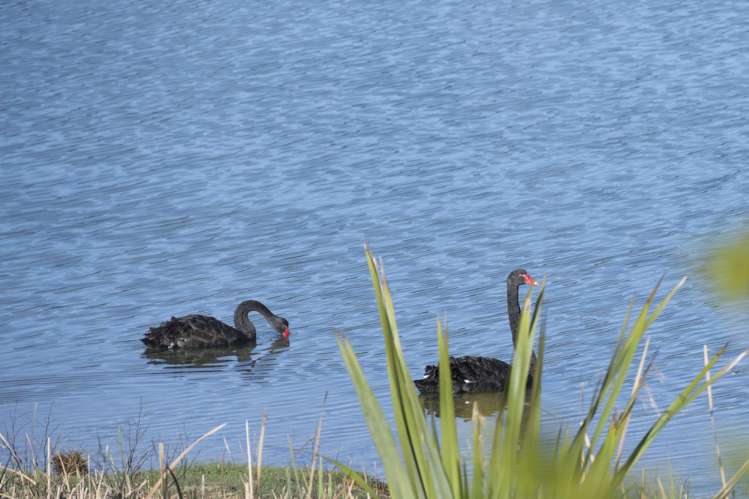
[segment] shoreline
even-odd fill
[[[153,492],[162,497],[188,497],[203,498],[218,497],[233,498],[256,497],[331,497],[362,498],[367,497],[367,491],[359,486],[343,472],[333,469],[324,469],[321,462],[318,466],[298,467],[293,465],[250,467],[246,464],[218,462],[206,463],[187,463],[177,466],[175,470],[143,469],[127,473],[120,470],[108,471],[84,468],[79,470],[65,470],[58,464],[46,470],[36,469],[26,472],[4,466],[0,467],[0,497],[30,497],[50,493],[55,497],[84,496],[135,498],[149,497]],[[366,477],[370,490],[378,498],[389,497],[387,485],[381,479]]]

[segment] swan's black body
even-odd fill
[[[450,357],[450,364],[453,392],[455,394],[485,392],[499,392],[504,391],[510,378],[511,366],[506,362],[492,358],[477,356],[465,356],[463,357]],[[513,345],[515,344],[518,324],[520,319],[520,310],[518,294],[519,286],[523,284],[535,285],[536,283],[524,269],[517,269],[509,274],[507,280],[507,300],[508,316],[512,333]],[[426,395],[439,393],[439,365],[426,365],[423,379],[413,381],[421,393]],[[535,353],[532,357],[531,365],[535,365]]]
[[[465,356],[461,357],[449,357],[454,394],[467,393],[503,391],[510,372],[511,366],[507,363],[498,359],[476,356]],[[438,394],[439,370],[438,365],[427,365],[425,369],[425,378],[415,381],[417,388],[424,394]]]
[[[156,327],[150,328],[141,341],[149,348],[167,350],[237,347],[256,343],[256,329],[247,315],[251,312],[258,312],[264,317],[271,327],[286,338],[289,333],[287,320],[274,314],[261,302],[253,300],[248,300],[239,304],[235,311],[234,318],[235,326],[233,327],[211,316],[197,315],[190,315],[182,317],[174,317]]]

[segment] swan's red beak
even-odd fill
[[[286,326],[283,332],[282,331],[282,335],[284,338],[288,338],[290,333],[288,326],[287,328]]]
[[[523,277],[526,284],[531,286],[535,286],[537,285],[537,281],[534,279],[528,274],[524,274]]]

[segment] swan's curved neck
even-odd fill
[[[254,300],[247,300],[240,303],[235,310],[234,319],[235,327],[249,335],[253,339],[257,333],[254,325],[249,318],[249,312],[257,312],[261,314],[272,327],[273,325],[272,320],[275,316],[265,305],[258,301]]]
[[[512,335],[513,347],[516,347],[517,343],[517,335],[521,313],[519,302],[519,285],[508,282],[507,285],[507,308],[509,321]],[[531,359],[531,370],[535,365],[536,359],[535,352],[532,350]]]
[[[515,348],[517,341],[517,330],[518,330],[521,312],[519,304],[519,286],[508,282],[507,287],[507,310],[512,336],[513,345]]]

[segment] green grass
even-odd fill
[[[541,388],[544,354],[544,331],[538,327],[546,288],[542,285],[534,307],[530,293],[524,301],[509,386],[505,395],[506,409],[498,413],[491,442],[482,443],[480,429],[484,422],[476,409],[473,416],[474,434],[472,456],[464,460],[457,445],[446,330],[437,322],[440,371],[440,428],[427,422],[403,356],[391,293],[385,276],[372,253],[367,248],[366,253],[386,349],[387,365],[396,432],[392,433],[386,416],[370,387],[348,339],[339,338],[339,347],[355,387],[372,437],[384,466],[385,476],[394,498],[500,498],[523,497],[586,498],[622,497],[632,494],[630,484],[639,482],[628,476],[658,434],[682,409],[734,368],[746,351],[710,376],[725,348],[695,368],[696,374],[629,452],[624,453],[625,439],[634,407],[650,367],[649,340],[643,342],[644,335],[682,285],[684,278],[660,300],[655,300],[661,283],[656,285],[639,311],[634,314],[630,305],[608,367],[580,425],[571,432],[560,431],[556,442],[550,446],[540,441]],[[525,389],[536,334],[540,335],[534,382],[529,392]],[[725,497],[749,466],[747,461],[715,496]],[[665,487],[658,481],[658,496],[679,497],[682,491],[677,487]],[[366,486],[356,473],[343,467],[351,477]],[[633,380],[627,393],[624,386],[633,373]]]
[[[222,464],[193,464],[179,470],[176,475],[185,497],[214,497],[218,496],[245,497],[245,485],[247,481],[247,466],[243,464]],[[263,466],[261,480],[254,490],[256,497],[305,497],[309,492],[314,498],[318,496],[318,471],[312,479],[313,485],[311,492],[309,486],[311,469],[304,468]],[[362,489],[354,484],[348,476],[338,471],[324,471],[322,475],[322,497],[367,497]],[[143,475],[152,484],[159,478],[159,470],[152,470]],[[368,483],[372,486],[373,490],[384,491],[386,487],[383,482],[369,479]],[[176,488],[173,483],[169,488],[176,494]],[[205,479],[205,496],[201,491]]]
[[[152,452],[138,450],[138,437],[128,439],[129,445],[121,449],[116,459],[109,450],[98,458],[95,466],[91,464],[91,458],[81,451],[54,451],[50,435],[45,438],[46,446],[42,449],[34,445],[28,434],[18,448],[15,444],[16,440],[0,433],[0,449],[8,452],[7,462],[0,466],[0,498],[27,498],[38,497],[61,498],[130,498],[137,499],[155,497],[168,498],[251,498],[262,497],[285,498],[355,498],[388,496],[387,486],[380,480],[367,478],[363,489],[347,473],[323,468],[323,459],[318,453],[321,428],[321,421],[314,435],[314,446],[310,464],[305,467],[298,466],[291,449],[291,466],[263,466],[263,455],[265,424],[263,420],[255,447],[251,446],[249,425],[245,424],[245,441],[246,463],[240,464],[223,462],[206,464],[188,463],[186,459],[190,452],[205,439],[219,432],[226,425],[218,425],[188,445],[175,457],[168,457],[164,444],[158,443],[159,468],[154,470],[143,469],[142,465],[154,456]],[[135,428],[134,435],[142,435],[140,428]]]
[[[260,483],[255,484],[254,497],[321,497],[364,498],[367,494],[345,474],[337,471],[325,471],[312,477],[313,485],[310,489],[310,468],[300,468],[263,466]],[[173,473],[176,480],[170,479],[166,493],[168,497],[201,498],[246,498],[247,468],[246,464],[213,463],[209,464],[193,464],[179,468]],[[123,497],[139,498],[148,497],[149,491],[160,478],[160,470],[148,470],[136,473],[129,477],[133,487],[129,490],[119,488],[121,476],[111,474],[53,474],[50,481],[50,497],[117,497],[121,493]],[[31,472],[26,480],[17,476],[7,477],[0,489],[0,497],[47,497],[47,481],[44,472]],[[376,497],[386,497],[386,487],[384,483],[370,479],[367,484],[377,493]],[[28,479],[34,480],[39,486],[32,485]]]
[[[348,476],[338,471],[323,471],[322,475],[310,476],[310,468],[274,467],[265,465],[262,469],[261,481],[254,493],[260,497],[272,497],[274,494],[278,496],[303,497],[309,493],[316,497],[318,491],[316,477],[322,476],[322,497],[367,497],[362,489],[354,484]],[[185,492],[198,493],[204,478],[211,489],[222,493],[233,494],[238,497],[244,497],[247,469],[246,465],[230,464],[195,464],[182,469]],[[386,487],[385,483],[369,478],[368,482],[374,490],[384,494]],[[152,481],[158,478],[158,471],[150,471],[148,478]],[[310,491],[309,485],[311,477],[315,487]],[[207,494],[206,497],[214,497],[216,494]]]

